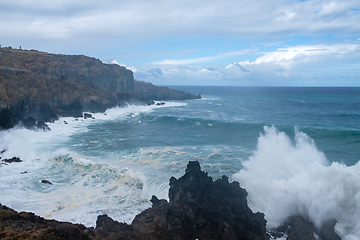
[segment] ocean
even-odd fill
[[[319,226],[329,219],[337,219],[335,230],[345,240],[360,239],[360,88],[250,87],[226,87],[170,86],[176,89],[202,95],[202,99],[181,101],[166,101],[162,104],[149,106],[132,106],[108,109],[105,113],[95,113],[91,119],[62,118],[49,125],[51,131],[32,131],[20,127],[0,132],[0,143],[1,159],[19,157],[23,162],[0,165],[0,203],[18,211],[31,211],[43,217],[94,226],[98,215],[105,214],[118,221],[130,223],[137,214],[151,206],[150,200],[153,195],[167,200],[170,176],[181,177],[184,173],[188,161],[199,161],[203,170],[215,180],[226,174],[232,181],[238,181],[248,192],[248,204],[254,212],[263,211],[269,229],[277,226],[289,216],[299,213]],[[44,184],[42,180],[48,180],[53,184]]]

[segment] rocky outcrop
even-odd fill
[[[134,84],[134,92],[138,99],[145,100],[143,101],[152,100],[173,100],[194,99],[200,99],[201,97],[200,95],[196,95],[182,91],[171,89],[167,87],[159,87],[147,82],[139,81],[135,81]]]
[[[96,222],[96,228],[87,228],[80,224],[74,224],[44,219],[33,214],[24,212],[19,213],[5,206],[0,205],[0,239],[107,239],[140,240],[144,239],[151,240],[193,240],[197,239],[208,240],[216,239],[227,240],[259,240],[276,239],[299,240],[340,240],[341,238],[335,233],[334,228],[336,221],[332,220],[324,223],[319,230],[312,223],[299,216],[293,216],[286,220],[283,225],[270,231],[271,237],[266,231],[266,221],[263,213],[253,213],[247,204],[247,191],[241,188],[238,182],[229,183],[228,178],[225,176],[215,181],[200,169],[200,164],[196,161],[188,164],[185,175],[178,179],[172,177],[170,180],[169,201],[163,199],[159,200],[155,195],[151,199],[152,207],[137,215],[130,225],[115,221],[106,215],[99,215]],[[46,180],[41,180],[45,184],[52,184]]]
[[[171,239],[246,239],[269,239],[266,233],[266,222],[262,213],[253,213],[247,204],[247,193],[245,189],[240,188],[239,183],[235,182],[229,183],[228,179],[225,175],[220,179],[214,182],[205,172],[201,171],[199,163],[195,161],[188,164],[185,175],[178,179],[170,178],[169,201],[164,200],[160,200],[153,196],[152,200],[153,206],[135,217],[131,225],[141,239],[146,236],[149,239],[159,239],[158,236],[167,236]]]
[[[1,158],[1,153],[0,156],[0,167],[2,167],[2,165],[6,165],[10,163],[15,163],[22,162],[22,160],[17,157],[15,157],[8,159],[3,159]],[[4,151],[0,152],[2,153]]]
[[[80,117],[84,111],[100,112],[117,105],[121,106],[124,102],[135,101],[148,102],[152,100],[185,99],[192,99],[198,96],[166,88],[159,88],[151,84],[136,84],[132,72],[124,67],[114,64],[104,64],[100,60],[81,55],[71,55],[51,54],[32,50],[28,51],[5,48],[1,48],[0,59],[0,129],[9,128],[30,116],[38,121],[46,122],[54,120],[61,116],[69,116]]]
[[[245,189],[240,188],[239,183],[235,182],[230,183],[225,176],[214,182],[205,172],[201,171],[199,163],[195,161],[188,164],[185,175],[178,179],[170,178],[169,202],[153,196],[151,200],[153,206],[136,216],[131,225],[115,221],[105,215],[99,216],[96,223],[96,228],[86,228],[79,224],[63,223],[38,217],[31,213],[18,213],[4,206],[0,210],[0,238],[11,239],[17,236],[17,239],[35,238],[40,239],[135,239],[176,239],[180,240],[211,239],[224,239],[262,240],[269,239],[265,228],[266,222],[262,213],[253,213],[247,205],[247,193]]]
[[[7,207],[0,204],[0,239],[51,239],[91,239],[94,234],[92,229],[88,229],[84,226],[80,224],[73,224],[64,222],[60,222],[53,220],[46,220],[32,213],[22,212],[19,213]]]

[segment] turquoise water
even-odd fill
[[[203,99],[194,101],[185,101],[185,105],[171,107],[158,108],[149,113],[141,114],[129,119],[96,124],[89,127],[87,132],[74,135],[71,138],[73,142],[77,142],[79,138],[87,139],[81,147],[84,152],[93,151],[91,155],[97,154],[99,149],[114,152],[149,147],[182,146],[212,146],[216,145],[238,147],[253,151],[256,147],[258,137],[264,126],[273,125],[290,136],[294,136],[294,126],[315,140],[317,146],[327,157],[331,161],[338,161],[351,166],[360,160],[360,88],[257,88],[229,87],[176,87],[182,90],[203,94]],[[79,146],[75,144],[77,152]]]
[[[44,217],[82,223],[88,226],[94,226],[97,215],[105,213],[119,221],[131,222],[136,214],[150,206],[149,198],[154,194],[161,198],[167,198],[168,184],[170,176],[181,177],[189,160],[199,160],[203,170],[215,179],[225,175],[239,182],[249,193],[248,202],[253,211],[263,211],[269,228],[277,226],[287,217],[293,214],[301,214],[318,225],[331,218],[338,219],[337,232],[345,239],[360,239],[360,233],[360,126],[360,88],[289,88],[267,87],[210,87],[178,86],[174,88],[201,95],[203,99],[184,101],[170,101],[158,106],[132,106],[110,109],[105,113],[93,114],[95,119],[82,119],[64,118],[50,125],[51,132],[36,132],[18,128],[0,133],[0,150],[5,148],[2,158],[17,156],[23,159],[24,163],[4,165],[0,169],[0,189],[4,193],[0,197],[0,202],[18,210],[32,211]],[[53,185],[40,184],[42,178],[51,181]]]

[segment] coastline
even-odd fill
[[[178,179],[172,177],[169,182],[170,186],[169,193],[169,202],[163,199],[159,200],[155,195],[151,198],[152,207],[143,211],[137,215],[130,225],[115,221],[106,215],[99,215],[96,222],[96,227],[87,228],[81,224],[75,224],[53,220],[47,220],[30,212],[17,212],[0,204],[0,237],[4,239],[28,239],[32,238],[59,239],[179,239],[224,239],[265,240],[278,238],[292,240],[309,239],[340,240],[339,236],[334,232],[335,221],[330,221],[324,224],[319,230],[312,223],[299,216],[290,217],[284,224],[276,229],[266,230],[266,216],[262,213],[253,213],[247,204],[247,193],[245,189],[241,188],[238,182],[229,182],[226,176],[215,181],[205,172],[201,171],[199,162],[190,160],[183,176]]]
[[[30,94],[28,99],[21,99],[21,101],[14,105],[20,109],[19,113],[14,112],[11,108],[5,108],[5,114],[7,110],[11,120],[19,121],[22,126],[35,130],[48,131],[47,125],[47,121],[51,122],[62,116],[69,116],[73,117],[77,116],[79,120],[89,119],[90,122],[93,117],[90,113],[97,112],[102,112],[106,107],[104,104],[103,100],[108,98],[101,98],[101,94],[108,95],[113,97],[115,96],[114,106],[121,106],[129,102],[136,104],[146,105],[147,104],[163,104],[160,102],[154,102],[153,99],[166,99],[172,96],[172,98],[180,100],[173,93],[171,96],[171,90],[165,87],[156,87],[149,83],[139,82],[134,79],[134,90],[129,92],[117,92],[113,96],[114,92],[105,91],[93,88],[90,92],[88,87],[86,91],[82,92],[83,89],[79,88],[79,86],[87,86],[79,84],[76,89],[77,90],[85,95],[89,93],[98,92],[100,97],[96,98],[98,95],[95,94],[90,102],[85,102],[89,99],[78,97],[74,105],[67,105],[62,103],[51,110],[47,104],[43,105],[41,102],[41,98],[38,103],[36,99],[32,97],[41,95],[34,95]],[[283,223],[288,226],[292,226],[292,229],[282,226],[277,229],[271,229],[269,233],[273,236],[279,236],[282,238],[287,235],[287,239],[297,239],[289,236],[291,235],[296,236],[300,236],[300,232],[307,232],[310,239],[315,239],[320,236],[321,239],[339,239],[337,235],[334,232],[334,226],[336,222],[333,220],[327,221],[319,231],[313,224],[302,217],[298,216],[293,216]],[[0,78],[6,76],[25,76],[21,74],[29,73],[21,68],[1,68],[0,71],[6,75],[0,74]],[[111,223],[108,231],[118,231],[124,227],[126,231],[130,231],[128,223],[120,226],[111,219],[104,216],[100,220],[107,223]],[[327,228],[336,235],[330,238],[324,237],[322,231],[323,228]],[[152,203],[161,204],[158,206],[162,206],[162,209],[167,209],[168,205],[162,200],[154,198]],[[16,164],[16,159],[12,161],[12,157],[11,158],[3,159],[2,163],[9,164]],[[16,213],[15,215],[9,214],[12,216],[11,221],[15,218],[21,218],[23,220],[24,214],[20,213]],[[51,184],[51,182],[45,182],[48,180],[43,179],[44,183],[41,180],[41,184]],[[92,109],[92,111],[84,113],[84,109]],[[206,122],[208,127],[212,127],[212,123]],[[196,98],[199,96],[191,95],[190,99]],[[128,232],[127,235],[132,237],[133,232]],[[50,89],[40,87],[41,90],[48,90]],[[30,215],[25,218],[34,219]],[[300,239],[307,239],[307,237],[297,238]],[[70,99],[72,95],[66,95]],[[86,231],[91,232],[91,230],[85,229]],[[79,74],[79,78],[84,75]],[[106,227],[100,227],[106,230]],[[299,231],[293,230],[298,228]],[[4,118],[0,118],[1,122]],[[21,221],[17,223],[21,225]],[[45,113],[45,118],[42,114]],[[117,229],[119,230],[113,230],[113,228]],[[302,229],[309,229],[305,231]],[[7,211],[6,207],[3,208]],[[3,78],[1,80],[7,80]],[[4,114],[4,111],[0,112]],[[160,219],[164,219],[161,216]],[[63,124],[68,124],[64,122]],[[3,147],[0,151],[4,149]],[[226,227],[222,229],[227,229]],[[55,104],[58,104],[60,101]]]
[[[10,129],[20,122],[38,125],[37,128],[43,128],[45,122],[51,122],[62,117],[82,117],[84,112],[103,112],[107,109],[117,106],[123,106],[128,103],[141,105],[152,104],[157,100],[175,100],[198,99],[202,96],[164,87],[157,87],[152,84],[134,79],[132,71],[116,64],[106,64],[97,59],[81,55],[71,55],[53,54],[31,50],[16,50],[8,48],[1,48],[0,59],[0,129]]]

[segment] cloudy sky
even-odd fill
[[[106,63],[120,64],[132,70],[136,79],[151,82],[158,85],[207,85],[248,86],[360,86],[360,0],[255,0],[251,1],[239,0],[152,0],[25,0],[0,0],[0,43],[2,47],[9,46],[14,48],[31,49],[64,54],[81,54],[97,58]]]

